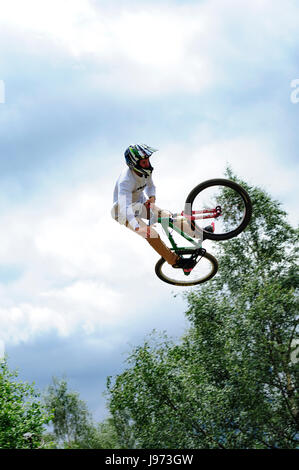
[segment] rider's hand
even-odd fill
[[[154,206],[156,198],[154,197],[156,196],[151,196],[144,204],[146,208],[149,208],[150,206]]]

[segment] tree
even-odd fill
[[[113,418],[109,417],[102,422],[98,423],[94,426],[87,443],[82,442],[81,448],[104,449],[116,449],[120,447],[118,441],[117,433],[115,428]]]
[[[44,400],[46,408],[48,411],[53,413],[52,423],[53,427],[53,433],[58,446],[71,447],[78,445],[81,440],[87,440],[90,434],[92,423],[91,416],[84,401],[80,400],[78,393],[68,390],[68,385],[65,378],[60,379],[53,377],[52,383],[48,388],[44,396]]]
[[[106,449],[118,447],[116,432],[111,418],[108,418],[102,422],[95,424],[85,402],[79,398],[79,393],[68,390],[68,384],[65,378],[59,379],[54,377],[44,396],[45,405],[48,411],[53,413],[52,422],[53,428],[53,432],[44,435],[44,443],[45,447],[56,448],[56,447],[89,449]]]
[[[48,423],[50,416],[45,411],[39,399],[39,394],[34,387],[26,382],[17,381],[18,372],[9,370],[7,360],[0,361],[0,362],[0,448],[18,449],[23,448],[36,448],[40,446],[42,441],[42,436],[44,429],[44,425]]]
[[[236,178],[228,168],[226,176],[238,182],[248,190],[253,203],[253,218],[247,230],[237,238],[215,245],[219,266],[219,274],[211,281],[186,293],[188,305],[186,314],[192,326],[178,344],[164,338],[159,341],[154,338],[134,350],[128,359],[129,367],[116,378],[108,380],[109,406],[117,429],[123,429],[119,436],[125,447],[126,443],[124,436],[129,436],[137,448],[294,448],[298,446],[298,392],[296,388],[298,381],[298,360],[295,353],[297,343],[296,330],[298,323],[298,277],[296,251],[298,232],[287,221],[287,216],[278,202],[273,200],[263,189],[249,186]]]

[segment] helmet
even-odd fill
[[[137,144],[135,145],[131,145],[126,149],[125,153],[124,153],[127,165],[132,169],[137,171],[143,175],[148,176],[153,172],[153,168],[150,164],[148,168],[142,168],[140,165],[139,160],[150,157],[153,153],[158,150],[144,144]]]

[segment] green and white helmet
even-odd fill
[[[153,169],[150,163],[149,168],[142,168],[139,163],[140,160],[150,157],[153,153],[157,151],[157,150],[145,144],[138,144],[134,145],[130,145],[126,150],[124,154],[127,164],[130,168],[135,170],[148,177],[152,173]]]

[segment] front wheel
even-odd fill
[[[210,254],[205,251],[189,275],[186,275],[182,268],[174,268],[170,265],[162,258],[156,263],[155,270],[157,276],[166,283],[178,286],[191,286],[206,282],[207,281],[214,277],[218,269],[218,261]],[[194,253],[194,249],[187,249],[180,251],[180,255],[187,258]]]
[[[185,204],[184,214],[193,230],[198,230],[203,233],[203,238],[213,240],[227,240],[236,236],[244,230],[250,221],[252,213],[252,206],[250,198],[247,192],[238,184],[233,181],[219,178],[205,181],[194,188],[187,197]],[[204,229],[213,224],[213,230],[208,231]]]

